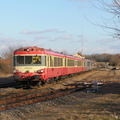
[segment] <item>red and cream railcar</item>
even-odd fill
[[[66,55],[52,51],[53,50],[47,50],[42,48],[34,47],[26,47],[18,49],[14,52],[14,74],[13,76],[15,81],[26,84],[30,85],[31,84],[37,83],[42,84],[51,79],[58,79],[61,77],[72,74],[77,73],[88,70],[88,68],[91,69],[90,65],[91,66],[92,66],[91,61],[89,61],[89,65],[87,60],[78,58],[72,56]]]

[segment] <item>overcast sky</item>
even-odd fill
[[[107,23],[109,23],[112,17],[112,15],[99,9],[100,8],[102,7],[99,2],[95,2],[99,0],[0,0],[0,51],[4,51],[9,46],[37,46],[43,48],[56,50],[54,51],[68,51],[68,53],[73,54],[79,51],[82,51],[84,55],[85,54],[106,53],[119,53],[120,51],[120,41],[115,39],[110,36],[108,30],[107,30],[96,25],[101,25]],[[111,0],[105,0],[105,2],[109,1],[113,1]]]

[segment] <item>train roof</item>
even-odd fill
[[[17,52],[18,52],[22,51],[20,52],[25,51],[23,52],[28,51],[26,52],[31,51],[43,51],[44,49],[45,48],[40,48],[35,46],[33,47],[22,47],[14,51]]]
[[[40,48],[36,46],[32,47],[23,47],[16,50],[14,52],[15,55],[20,54],[18,55],[32,54],[47,54],[55,56],[64,57],[72,59],[81,60],[86,61],[86,59],[84,59],[72,56],[73,55],[68,55],[58,52],[53,51],[49,49],[48,51],[48,49]]]

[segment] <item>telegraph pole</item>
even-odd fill
[[[81,29],[81,52],[83,55],[83,29]]]

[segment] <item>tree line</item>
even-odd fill
[[[89,55],[85,55],[86,60],[87,59],[94,60],[97,62],[108,62],[110,65],[115,66],[120,66],[120,54],[110,54],[105,53],[101,54],[97,54]]]

